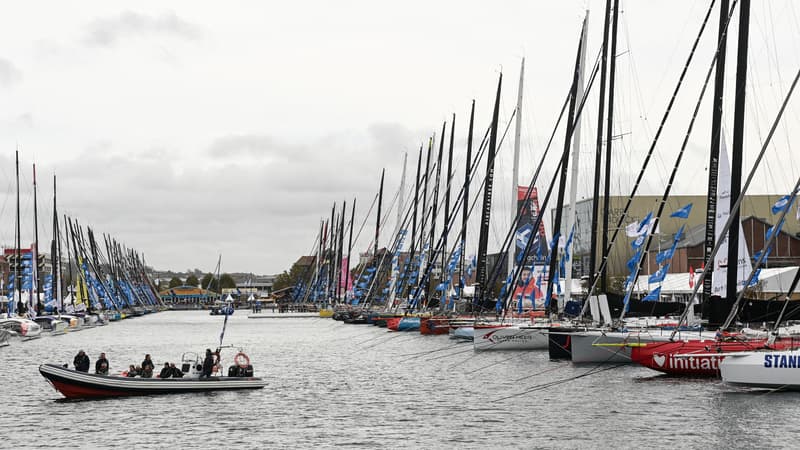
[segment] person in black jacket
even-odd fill
[[[83,350],[80,350],[73,360],[74,365],[76,371],[84,372],[88,372],[90,366],[90,362],[89,358]]]
[[[95,374],[107,375],[109,370],[109,362],[106,357],[105,353],[101,352],[100,356],[96,362],[95,367]]]
[[[159,378],[170,378],[172,375],[172,370],[170,366],[170,364],[165,362],[164,366],[161,370],[159,376]]]
[[[184,375],[182,371],[178,368],[176,367],[174,363],[170,363],[170,370],[172,371],[172,375],[170,375],[174,378],[182,378]]]
[[[209,349],[207,349],[205,358],[202,367],[202,372],[199,378],[206,378],[210,377],[213,370],[215,364],[214,353]]]

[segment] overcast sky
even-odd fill
[[[456,161],[461,172],[469,101],[478,101],[477,129],[486,130],[499,72],[505,75],[500,119],[506,122],[514,109],[521,57],[526,58],[522,167],[523,184],[531,176],[569,85],[584,10],[590,9],[587,65],[594,63],[601,40],[603,1],[316,1],[283,2],[109,1],[19,3],[0,18],[0,197],[0,243],[13,244],[14,148],[21,150],[23,241],[32,241],[31,163],[38,163],[40,239],[51,239],[52,174],[59,176],[59,210],[143,252],[151,265],[161,269],[212,269],[220,252],[224,271],[278,273],[311,248],[320,218],[329,216],[332,203],[357,198],[357,226],[375,195],[382,167],[387,169],[386,193],[390,198],[398,188],[404,151],[415,163],[418,147],[456,112]],[[621,1],[616,116],[615,193],[627,195],[673,89],[709,1]],[[751,163],[800,63],[799,7],[788,1],[753,1],[746,158]],[[645,193],[661,193],[713,54],[718,15],[715,11],[646,181]],[[760,179],[759,192],[784,193],[800,172],[790,144],[800,117],[798,106],[790,107]],[[704,190],[710,104],[706,98],[675,188],[677,193],[698,194]],[[597,93],[589,96],[583,122],[579,198],[590,193]],[[505,230],[510,191],[510,137],[499,155],[496,235]],[[733,84],[736,44],[729,41],[728,88]],[[730,142],[733,104],[729,88],[724,114]],[[356,250],[367,249],[369,237],[360,238]],[[554,163],[548,161],[543,179],[549,180]],[[563,146],[561,130],[555,148]]]

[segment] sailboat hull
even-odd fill
[[[522,326],[498,326],[496,327],[475,327],[473,344],[476,351],[497,350],[544,350],[548,348],[548,327]]]
[[[751,352],[728,356],[720,365],[721,377],[725,383],[738,386],[784,390],[800,390],[800,352],[796,351],[770,352]]]
[[[718,377],[720,373],[720,363],[731,353],[753,351],[766,348],[766,339],[761,339],[734,341],[716,341],[712,339],[704,339],[669,342],[653,343],[631,349],[631,360],[646,367],[671,375],[699,377]],[[771,346],[773,350],[781,350],[797,347],[798,343],[790,340],[778,340]]]

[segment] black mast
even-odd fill
[[[435,233],[438,209],[438,197],[441,178],[441,170],[444,144],[446,127],[446,121],[442,126],[442,131],[439,140],[439,148],[436,165],[436,174],[434,179],[431,215],[431,223],[429,244],[430,246],[430,255],[426,263],[425,273],[427,273],[431,267],[435,265],[433,250],[434,244],[436,242]],[[424,290],[426,296],[425,298],[426,308],[431,300],[427,296],[430,291],[430,286],[431,278],[427,276],[427,281]],[[445,229],[447,225],[445,222]]]
[[[477,261],[476,278],[477,283],[480,290],[480,307],[484,306],[487,295],[491,291],[491,286],[486,286],[487,280],[487,254],[491,207],[494,167],[497,139],[497,130],[499,118],[499,108],[502,80],[502,72],[499,77],[496,94],[496,98],[493,110],[487,159],[482,212]]]
[[[35,274],[35,286],[32,284],[32,291],[35,287],[35,302],[37,315],[42,313],[44,306],[41,301],[40,297],[41,285],[41,275],[38,271],[39,245],[38,236],[38,217],[37,194],[36,171],[35,162],[33,165],[33,181],[34,215],[34,250],[32,254],[32,273]]]
[[[15,284],[14,282],[15,291],[18,296],[18,303],[17,314],[21,316],[25,313],[25,306],[22,301],[21,292],[22,281],[20,278],[21,252],[21,238],[20,215],[20,203],[19,180],[19,154],[17,149],[16,154],[16,212],[16,241],[15,258],[16,262],[15,267]]]
[[[373,257],[375,264],[376,269],[378,265],[377,261],[379,246],[380,226],[381,220],[381,216],[382,202],[384,182],[385,173],[385,169],[382,169],[382,172],[379,190],[378,202],[376,220],[375,238],[374,245],[374,250]],[[377,277],[377,270],[374,276]]]
[[[549,281],[545,298],[545,302],[549,302],[550,309],[557,313],[558,309],[557,302],[549,301],[552,297],[553,289],[554,284],[559,281],[555,275],[555,270],[558,263],[558,245],[555,245],[560,234],[564,198],[568,173],[569,157],[570,152],[571,140],[576,120],[575,115],[578,83],[581,69],[580,65],[584,28],[581,33],[576,60],[570,97],[570,102],[567,116],[565,141],[561,164],[561,172],[559,182],[559,188],[556,206],[556,213],[553,225],[552,238],[554,242],[549,258],[550,258],[548,272]]]
[[[446,179],[445,205],[444,216],[444,222],[443,241],[442,248],[447,249],[448,228],[450,225],[450,206],[452,169],[452,165],[454,141],[455,117],[457,117],[453,113],[452,118],[449,143]],[[446,251],[443,250],[441,266],[443,275],[446,265]]]
[[[331,290],[333,283],[333,275],[334,267],[333,269],[334,258],[333,254],[334,238],[335,216],[336,209],[334,204],[332,207],[330,222],[327,228],[328,239],[328,247],[326,248],[327,258],[327,279],[325,296],[326,294],[326,301],[329,301],[333,295]]]
[[[423,146],[420,145],[415,181],[415,191],[413,203],[412,226],[411,233],[412,231],[411,248],[404,272],[408,274],[408,279],[405,280],[406,284],[409,288],[409,293],[412,285],[411,273],[418,272],[419,269],[414,267],[414,259],[416,255],[416,247],[417,243],[416,239],[418,208],[419,194],[422,163]],[[415,274],[412,281],[415,286],[417,277]],[[405,292],[405,289],[400,289],[400,292]]]
[[[474,118],[475,108],[475,101],[473,100],[471,105],[471,109],[468,129],[466,162],[465,167],[465,175],[463,191],[464,191],[463,197],[462,220],[461,239],[462,251],[460,260],[459,287],[459,299],[463,298],[463,290],[466,285],[467,280],[464,280],[466,247],[467,229],[467,225],[469,214],[469,189],[471,172]]]
[[[353,234],[353,229],[354,217],[356,204],[356,200],[354,197],[352,208],[350,224],[347,257],[348,261],[348,265],[345,276],[345,290],[344,295],[345,303],[347,303],[347,289],[350,283],[350,272],[349,268],[351,263],[350,259],[351,257],[352,244]]]
[[[591,236],[589,274],[589,286],[594,285],[598,246],[597,245],[598,239],[600,183],[601,177],[603,133],[605,101],[609,26],[611,5],[612,0],[606,0],[601,58],[598,117],[597,128],[595,163],[593,191],[593,207],[591,219]]]
[[[341,216],[340,221],[338,242],[337,251],[337,282],[335,299],[337,302],[341,294],[342,274],[341,265],[342,267],[343,249],[344,235],[345,221],[346,201],[343,201],[343,204],[340,216]]]
[[[742,0],[740,4],[739,30],[734,111],[731,181],[731,226],[728,233],[728,256],[727,279],[727,291],[726,296],[727,300],[735,299],[737,291],[737,279],[739,263],[738,246],[739,246],[740,218],[739,210],[734,208],[741,192],[741,181],[743,157],[743,147],[747,66],[749,31],[750,0]]]
[[[713,102],[708,184],[707,191],[707,203],[704,252],[704,264],[715,264],[708,259],[715,245],[716,235],[716,224],[718,185],[719,159],[721,136],[721,129],[724,88],[727,34],[729,15],[729,0],[720,0],[720,16],[718,36],[718,48],[716,64],[714,96]],[[712,277],[705,277],[703,281],[703,298],[707,300],[712,294]]]
[[[614,0],[614,4],[612,13],[611,58],[609,68],[609,76],[608,115],[607,119],[606,148],[604,190],[602,245],[604,252],[608,245],[608,235],[610,200],[611,161],[613,134],[614,102],[615,79],[616,67],[617,35],[618,25],[619,0]],[[607,280],[605,274],[607,267],[606,265],[599,274],[601,283],[601,292],[607,292]]]
[[[61,293],[59,281],[61,268],[59,227],[57,209],[56,182],[56,176],[54,173],[53,180],[53,237],[51,245],[51,263],[52,267],[51,290],[57,314],[61,313],[63,309],[61,302]]]

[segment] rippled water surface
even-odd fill
[[[732,389],[715,380],[687,380],[664,377],[642,367],[624,366],[605,370],[549,360],[546,352],[472,352],[471,344],[457,343],[444,336],[422,336],[417,333],[393,333],[367,325],[348,325],[328,319],[246,319],[246,311],[237,311],[228,324],[224,343],[242,347],[249,354],[257,375],[270,381],[264,390],[122,398],[105,400],[63,402],[36,369],[41,362],[68,363],[81,348],[94,360],[102,350],[108,355],[114,373],[142,360],[145,353],[151,353],[156,363],[179,361],[182,353],[216,346],[223,318],[199,312],[165,312],[72,333],[24,342],[0,349],[0,440],[3,448],[38,448],[51,444],[59,447],[178,448],[317,448],[321,447],[456,448],[621,448],[684,447],[737,448],[796,447],[800,441],[800,394],[753,392]],[[233,355],[229,350],[226,366]]]

